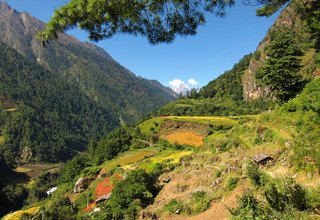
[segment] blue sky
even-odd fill
[[[184,82],[190,87],[200,87],[205,85],[210,81],[218,76],[226,70],[230,69],[235,63],[245,55],[255,50],[259,43],[264,37],[267,31],[275,20],[278,14],[268,18],[255,17],[255,7],[245,6],[238,0],[236,6],[226,10],[227,14],[223,19],[210,14],[207,18],[207,22],[204,26],[200,27],[196,36],[191,36],[184,38],[177,38],[172,44],[161,44],[153,46],[149,44],[146,38],[127,35],[117,35],[112,38],[98,42],[97,45],[103,48],[116,60],[121,64],[136,74],[149,79],[156,79],[166,86],[169,86],[169,80],[174,82],[170,84],[175,84],[180,83],[174,78]],[[54,9],[64,4],[68,0],[6,0],[11,6],[19,11],[26,11],[42,21],[48,21]],[[78,30],[73,30],[68,32],[83,41],[87,41],[87,37],[86,33]],[[188,85],[188,80],[192,83]]]

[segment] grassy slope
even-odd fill
[[[318,79],[297,98],[277,110],[260,115],[223,117],[180,117],[176,116],[152,118],[138,125],[142,132],[149,137],[176,131],[167,128],[168,121],[174,125],[183,126],[176,130],[182,129],[197,133],[197,129],[206,128],[208,132],[205,136],[203,146],[196,148],[191,146],[180,148],[172,146],[170,148],[161,146],[161,141],[148,142],[149,147],[137,150],[131,150],[110,161],[107,161],[99,167],[101,175],[117,167],[124,173],[134,169],[143,169],[150,173],[158,164],[169,166],[169,170],[159,177],[159,183],[164,186],[153,203],[141,212],[152,213],[167,219],[188,219],[190,215],[195,215],[192,219],[205,219],[217,212],[222,219],[229,215],[225,206],[236,207],[236,197],[242,195],[246,188],[250,188],[258,195],[259,189],[252,186],[247,176],[246,166],[253,156],[261,153],[271,155],[274,159],[274,163],[261,169],[272,178],[293,176],[297,182],[309,190],[319,187],[319,176],[315,173],[304,169],[296,166],[296,160],[304,160],[304,155],[301,159],[293,157],[296,153],[294,147],[302,125],[307,125],[307,119],[316,120],[315,116],[318,108],[318,94],[320,79]],[[72,193],[67,193],[82,209],[86,203],[81,201],[86,199],[86,191],[80,195],[72,196]],[[97,183],[103,179],[97,178],[88,190],[92,191]],[[204,196],[200,199],[194,195],[198,191],[204,192]],[[172,179],[168,184],[161,181],[165,179]],[[173,214],[179,209],[180,215]],[[311,211],[305,214],[312,215]],[[320,126],[316,124],[314,128]]]
[[[153,213],[162,216],[166,216],[165,219],[177,219],[166,211],[165,205],[170,203],[174,199],[179,201],[183,201],[182,215],[182,219],[186,219],[188,215],[200,213],[196,210],[189,212],[187,207],[194,207],[196,204],[188,194],[192,195],[195,190],[200,189],[205,192],[208,197],[209,201],[214,201],[213,206],[222,217],[228,216],[228,211],[218,202],[223,199],[226,201],[223,205],[231,205],[227,202],[235,202],[235,196],[244,193],[244,184],[250,187],[250,184],[246,180],[245,172],[242,168],[253,155],[260,153],[267,153],[272,155],[277,161],[275,165],[264,169],[272,176],[283,176],[296,174],[297,181],[305,185],[312,186],[316,186],[317,178],[306,179],[304,173],[297,173],[286,165],[281,164],[284,158],[287,159],[292,150],[284,144],[292,139],[290,132],[284,131],[281,125],[277,123],[265,122],[262,118],[266,116],[246,117],[246,116],[224,121],[232,121],[235,126],[231,129],[226,131],[217,131],[206,137],[206,143],[202,148],[181,150],[169,149],[160,149],[155,146],[149,148],[127,152],[113,160],[105,162],[101,167],[103,172],[107,172],[111,169],[118,167],[128,171],[134,169],[144,169],[150,173],[157,163],[168,164],[175,164],[175,169],[163,175],[160,179],[170,175],[172,181],[165,185],[161,192],[156,198],[154,205],[149,206],[145,211]],[[241,182],[237,183],[240,187],[233,189],[229,189],[228,182],[230,178],[234,178],[245,179]],[[224,173],[227,167],[236,160],[240,161],[235,170],[229,173]],[[191,155],[193,155],[189,165],[179,165],[180,158]],[[221,144],[221,140],[226,140],[228,144],[233,143],[219,152],[216,147]],[[186,121],[199,121],[196,123],[204,123],[196,117],[194,118],[187,117]],[[185,185],[188,189],[183,192],[177,192],[176,189]],[[75,201],[85,199],[85,192],[76,197]],[[218,179],[220,179],[219,185],[213,188],[209,186]],[[98,179],[90,186],[94,188],[102,179]],[[203,218],[210,213],[212,208],[208,205],[208,210]],[[261,139],[260,127],[266,135]],[[216,122],[211,118],[212,123],[218,123],[222,120],[219,117]],[[156,118],[150,121],[160,121]],[[179,121],[184,120],[179,117]],[[208,173],[211,169],[211,175]],[[236,193],[230,193],[234,190]],[[143,125],[151,123],[148,122]]]

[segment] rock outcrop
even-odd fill
[[[75,184],[74,189],[74,193],[80,193],[84,191],[88,188],[90,184],[94,179],[86,177],[82,177],[78,179]]]
[[[257,99],[261,98],[266,99],[274,99],[275,97],[269,87],[264,87],[260,85],[257,81],[256,76],[257,71],[264,63],[267,57],[265,52],[270,42],[271,33],[275,30],[284,27],[291,29],[296,35],[298,40],[302,44],[309,41],[309,34],[303,31],[304,24],[300,17],[301,17],[297,8],[297,4],[305,4],[303,3],[310,0],[300,0],[298,1],[293,1],[280,15],[274,24],[269,30],[266,36],[260,44],[255,52],[253,57],[248,68],[244,73],[242,80],[243,88],[243,98],[248,101]],[[311,65],[315,58],[314,59],[308,50],[304,52],[306,52],[306,57],[312,57],[304,63],[302,63],[302,67],[303,75],[307,74],[311,74],[315,67]]]

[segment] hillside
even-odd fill
[[[250,61],[250,64],[244,73],[242,81],[243,87],[243,96],[244,100],[269,99],[274,99],[277,95],[274,84],[268,83],[268,78],[259,76],[260,70],[268,65],[268,61],[271,55],[270,47],[277,43],[277,35],[282,32],[287,32],[285,36],[287,40],[291,38],[289,41],[280,43],[285,49],[277,52],[283,55],[275,57],[278,63],[273,63],[273,66],[284,66],[286,63],[280,63],[282,58],[288,57],[293,55],[287,49],[290,48],[299,51],[295,55],[299,63],[299,67],[292,70],[292,71],[297,73],[303,80],[307,81],[316,76],[317,71],[314,71],[319,67],[319,31],[318,16],[319,2],[315,0],[302,0],[300,1],[292,1],[282,12],[259,45]],[[287,79],[290,76],[286,75]],[[289,67],[284,68],[288,69]]]
[[[236,64],[234,66],[231,70],[225,72],[215,79],[209,82],[206,86],[202,87],[199,93],[199,97],[210,98],[215,98],[213,97],[219,98],[223,97],[224,98],[229,98],[233,100],[242,100],[243,93],[242,78],[245,70],[249,67],[250,61],[254,55],[250,54],[245,56]]]
[[[104,50],[90,43],[83,43],[71,36],[62,33],[59,41],[53,42],[46,48],[34,39],[35,34],[44,27],[44,23],[26,13],[21,13],[11,8],[4,1],[0,1],[1,56],[0,65],[0,98],[1,106],[8,111],[7,117],[2,116],[0,127],[1,134],[1,152],[10,164],[41,161],[46,162],[64,161],[77,153],[85,149],[89,139],[98,140],[107,132],[121,125],[133,123],[140,120],[154,110],[170,101],[175,99],[174,92],[170,89],[163,86],[155,80],[149,80],[136,76],[118,63]]]
[[[17,210],[4,216],[4,220],[23,219],[130,219],[199,220],[224,219],[241,220],[245,219],[280,220],[320,219],[320,137],[320,105],[319,50],[319,0],[293,0],[283,12],[260,45],[257,51],[243,58],[230,70],[226,72],[199,91],[192,90],[188,96],[166,105],[155,112],[153,116],[135,125],[119,127],[107,133],[100,139],[90,139],[86,151],[79,153],[64,164],[49,165],[32,176],[36,166],[21,166],[16,169],[16,173],[28,176],[23,184],[8,183],[0,177],[1,214]],[[0,144],[6,145],[6,129],[14,124],[18,128],[25,117],[33,117],[23,127],[20,140],[24,147],[30,140],[21,137],[34,137],[32,120],[40,124],[45,118],[54,119],[60,114],[58,108],[56,113],[32,114],[33,110],[45,105],[64,106],[45,86],[60,84],[59,78],[46,67],[41,67],[22,57],[21,62],[3,68],[15,67],[17,76],[3,82],[4,89],[14,83],[21,86],[8,90],[9,95],[4,93],[0,97],[5,109],[0,109],[0,123],[7,123],[3,130],[4,137],[0,137]],[[90,95],[75,87],[70,87],[71,94],[78,92],[82,102],[91,104]],[[38,72],[29,84],[27,69],[17,68],[30,65]],[[21,56],[16,52],[3,44],[4,55]],[[1,169],[7,173],[7,165],[0,154]],[[86,116],[79,112],[79,122],[88,124]],[[52,139],[59,137],[61,124],[52,123],[59,128]],[[99,110],[104,111],[105,105],[91,105]],[[28,95],[29,87],[38,92],[32,96]],[[64,80],[61,86],[71,86],[70,80]],[[66,110],[62,112],[73,119],[75,115]],[[60,122],[72,123],[67,117]],[[79,126],[83,132],[91,133],[85,128]],[[157,87],[157,82],[145,80]],[[51,80],[48,84],[39,78]],[[18,121],[7,124],[8,119]],[[47,137],[45,129],[40,135]],[[34,99],[38,101],[27,102]]]
[[[274,108],[277,104],[281,104],[294,97],[301,92],[304,86],[311,80],[319,75],[320,64],[319,39],[320,28],[317,22],[318,16],[318,2],[313,0],[306,0],[304,1],[292,1],[282,12],[259,45],[257,49],[254,53],[246,55],[235,64],[231,70],[226,71],[218,77],[210,82],[198,91],[193,90],[189,93],[187,98],[181,98],[174,102],[169,103],[158,110],[154,115],[188,115],[192,116],[211,115],[225,115],[256,114]]]
[[[115,115],[119,123],[132,123],[142,118],[152,111],[158,108],[166,103],[175,99],[171,90],[163,86],[159,83],[155,84],[154,82],[138,77],[114,60],[107,52],[91,43],[81,42],[75,38],[66,34],[61,34],[58,40],[50,43],[46,48],[41,43],[35,39],[35,34],[44,28],[45,24],[26,12],[21,13],[11,8],[2,0],[0,2],[0,37],[2,42],[13,48],[25,57],[37,63],[58,76],[63,76],[65,81],[77,87],[91,99],[100,105],[109,110],[110,114]]]
[[[251,54],[245,56],[235,64],[231,70],[226,71],[218,77],[207,84],[198,91],[192,89],[187,97],[181,97],[176,101],[168,103],[155,112],[154,115],[161,116],[167,116],[171,115],[180,116],[202,116],[200,115],[213,116],[242,115],[257,114],[274,107],[274,103],[273,100],[268,100],[260,99],[252,101],[245,101],[243,97],[243,91],[242,80],[245,71],[249,66],[253,55]]]
[[[47,173],[32,188],[24,214],[37,208],[47,218],[73,219],[77,217],[100,219],[211,219],[214,215],[216,220],[229,218],[236,219],[319,219],[319,156],[317,150],[319,143],[318,133],[320,128],[319,117],[320,78],[309,83],[300,95],[272,112],[251,116],[214,117],[216,116],[178,116],[156,117],[145,121],[133,128],[123,128],[115,130],[97,143],[92,143],[87,153],[76,157],[65,165],[59,178]],[[51,197],[40,196],[44,190],[57,185],[58,188]],[[306,130],[310,130],[307,136]]]
[[[14,104],[14,106],[5,106],[8,111],[1,124],[3,141],[1,151],[9,163],[13,164],[17,162],[40,161],[55,161],[66,160],[76,153],[73,152],[84,150],[87,142],[89,138],[98,139],[106,132],[111,130],[119,125],[116,115],[113,115],[109,110],[89,98],[85,93],[75,86],[65,81],[63,77],[59,77],[33,62],[23,57],[13,49],[0,42],[0,94],[7,100]]]

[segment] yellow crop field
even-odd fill
[[[39,207],[34,207],[30,208],[26,210],[20,210],[9,214],[3,217],[3,220],[20,220],[21,216],[24,214],[34,215],[35,214],[39,211]]]
[[[171,143],[177,143],[182,145],[184,144],[193,146],[198,147],[203,145],[204,144],[203,140],[204,136],[200,135],[190,131],[183,131],[179,132],[176,132],[165,135],[163,135],[163,138],[167,140]]]
[[[171,154],[167,156],[157,156],[152,158],[151,161],[155,163],[160,163],[167,160],[170,160],[170,163],[178,163],[181,157],[187,156],[193,153],[193,151],[179,151],[181,152],[176,152]]]
[[[106,170],[110,170],[114,168],[118,165],[123,166],[140,161],[147,157],[153,156],[155,153],[154,151],[150,150],[143,150],[145,151],[140,151],[132,153],[126,155],[118,156],[120,157],[110,161],[108,161],[101,166]]]
[[[234,120],[230,118],[225,117],[207,116],[168,116],[164,118],[171,119],[177,121],[191,122],[205,124],[224,125],[234,125],[238,123]]]
[[[124,168],[131,169],[143,169],[148,172],[151,172],[156,164],[158,163],[175,164],[179,162],[180,158],[190,155],[194,152],[192,151],[178,151],[170,150],[166,150],[148,159],[144,160],[139,164],[131,165],[132,166],[127,166]]]

